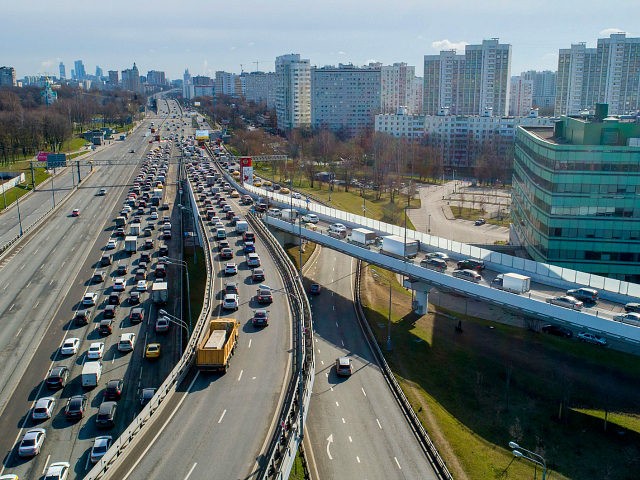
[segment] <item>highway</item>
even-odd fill
[[[374,479],[437,478],[385,380],[355,315],[353,304],[353,278],[356,260],[327,248],[323,250],[306,272],[305,279],[321,284],[324,290],[318,295],[310,297],[314,321],[316,357],[316,375],[306,427],[311,454],[317,468],[317,478],[361,478]],[[349,356],[353,363],[353,375],[347,378],[336,376],[334,362],[340,356]]]
[[[251,322],[254,309],[260,308],[254,298],[257,285],[251,281],[250,270],[245,264],[241,237],[224,221],[238,269],[238,275],[225,276],[223,270],[228,260],[220,260],[214,247],[215,292],[220,292],[228,281],[238,282],[240,303],[238,312],[224,312],[219,304],[211,316],[236,318],[241,324],[238,346],[226,375],[196,372],[171,401],[175,408],[167,420],[156,422],[145,432],[137,445],[128,453],[128,457],[112,471],[111,478],[127,479],[150,478],[187,478],[191,480],[215,478],[256,478],[261,464],[260,454],[266,446],[269,431],[282,399],[282,390],[291,373],[291,319],[287,296],[279,292],[283,287],[275,266],[261,240],[257,238],[256,247],[266,274],[264,283],[272,287],[274,303],[268,306],[270,321],[266,328],[255,328]],[[234,199],[228,199],[236,213],[243,211]]]
[[[151,302],[144,302],[147,321],[134,326],[128,321],[129,307],[127,300],[120,306],[111,336],[101,337],[96,328],[102,317],[101,309],[107,303],[104,295],[111,292],[117,260],[137,262],[138,256],[129,258],[117,248],[113,265],[104,284],[89,284],[104,247],[114,231],[113,220],[137,171],[136,165],[149,141],[141,134],[135,134],[123,142],[115,142],[95,155],[95,160],[124,160],[131,164],[123,166],[97,166],[65,205],[5,258],[0,266],[3,290],[0,303],[4,327],[0,336],[0,428],[4,433],[0,446],[5,453],[3,464],[3,473],[18,473],[21,478],[37,478],[51,461],[70,461],[75,476],[81,478],[88,469],[88,452],[98,432],[95,427],[95,414],[102,398],[102,385],[112,378],[125,378],[125,387],[116,420],[116,428],[105,433],[114,436],[128,424],[140,408],[137,399],[139,382],[152,382],[157,386],[175,361],[171,342],[167,342],[167,356],[151,366],[141,358]],[[79,378],[88,345],[96,341],[104,341],[103,375],[97,388],[88,392],[89,408],[83,420],[73,423],[65,420],[63,410],[70,395],[83,393]],[[35,426],[47,428],[47,438],[42,453],[33,459],[20,459],[16,454],[15,446],[26,429]],[[72,321],[84,291],[97,291],[100,295],[93,317],[87,326],[78,326]],[[36,424],[28,417],[35,399],[53,395],[57,402],[52,419]],[[43,387],[43,380],[53,364],[67,366],[71,373],[67,386],[58,392]],[[132,354],[120,354],[115,347],[119,334],[125,331],[137,332],[140,342]],[[77,355],[62,358],[57,348],[66,337],[78,337],[82,341]],[[107,189],[107,196],[95,196],[100,187]],[[25,206],[39,199],[34,195],[25,199]],[[72,208],[80,208],[80,217],[71,217]],[[127,293],[133,286],[133,278],[128,274]],[[128,153],[133,148],[138,154]]]

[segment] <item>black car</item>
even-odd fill
[[[116,317],[117,309],[117,305],[113,304],[111,304],[104,307],[104,318],[108,319],[112,319]]]
[[[571,330],[567,328],[555,325],[547,324],[549,325],[544,325],[541,329],[542,332],[553,335],[568,338],[572,338],[573,334]]]
[[[112,428],[115,424],[115,418],[117,407],[117,403],[114,401],[103,401],[100,406],[98,413],[96,416],[96,426],[99,428]]]
[[[144,309],[141,307],[136,307],[131,309],[129,317],[131,323],[137,323],[141,322],[144,318]]]
[[[83,418],[88,404],[88,400],[86,395],[76,395],[69,398],[67,405],[65,409],[65,417],[71,420],[76,419]]]
[[[321,291],[321,287],[319,284],[315,283],[314,283],[310,285],[309,293],[312,295],[319,295]]]
[[[124,385],[123,379],[113,379],[108,382],[104,392],[104,400],[117,400],[121,398],[122,393]]]
[[[65,366],[59,366],[53,368],[50,372],[45,381],[47,387],[51,389],[58,389],[62,388],[66,385],[69,375],[69,369]]]
[[[101,320],[99,325],[98,330],[101,335],[108,335],[112,333],[113,329],[113,323],[114,323],[113,319],[104,319],[102,320]]]
[[[261,282],[265,280],[265,274],[263,269],[261,268],[254,268],[252,272],[252,281],[257,282]]]
[[[273,298],[270,290],[264,289],[258,289],[256,297],[257,302],[260,304],[270,304],[273,302]]]
[[[640,303],[628,303],[624,306],[625,312],[629,313],[630,312],[640,313]]]
[[[485,265],[483,261],[478,259],[468,258],[457,262],[457,269],[460,270],[466,270],[464,269],[480,271],[484,269]]]
[[[134,305],[135,304],[139,304],[140,302],[140,292],[134,290],[130,292],[129,303],[130,304]]]
[[[121,302],[121,297],[120,292],[111,292],[108,298],[108,305],[119,305]]]
[[[261,309],[260,310],[256,310],[252,319],[252,324],[257,327],[263,327],[268,326],[268,314],[267,310]]]

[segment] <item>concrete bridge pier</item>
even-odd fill
[[[428,311],[428,295],[432,286],[424,282],[408,278],[404,280],[403,285],[406,288],[413,290],[413,296],[412,307],[415,313],[419,315],[425,315]]]

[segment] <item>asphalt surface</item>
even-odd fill
[[[227,374],[197,372],[178,391],[171,401],[173,408],[169,409],[168,418],[156,421],[143,435],[138,444],[112,473],[112,478],[126,479],[151,478],[187,478],[191,480],[217,478],[255,478],[264,460],[259,454],[264,450],[272,423],[281,402],[283,386],[289,378],[291,369],[291,319],[287,296],[279,291],[284,287],[275,266],[259,237],[256,242],[256,249],[266,274],[265,283],[273,289],[273,304],[267,307],[270,319],[269,327],[255,328],[251,322],[254,310],[260,307],[254,299],[257,285],[251,281],[250,270],[245,264],[241,238],[225,220],[228,239],[234,252],[234,260],[239,266],[238,275],[224,276],[224,265],[230,260],[220,260],[214,247],[215,290],[218,304],[211,317],[236,318],[241,324],[237,347]],[[239,311],[223,311],[220,307],[222,296],[220,292],[228,281],[238,282],[240,302]],[[235,212],[242,212],[235,199],[229,199]]]
[[[306,426],[311,452],[307,451],[307,457],[312,456],[317,469],[317,478],[422,479],[437,478],[394,397],[386,383],[356,318],[353,303],[353,278],[356,260],[328,249],[323,249],[306,274],[307,279],[324,286],[320,295],[310,297],[313,311],[316,355],[316,376]],[[346,355],[352,360],[353,374],[349,377],[338,377],[335,368],[335,359]]]
[[[140,253],[130,257],[122,251],[122,240],[114,251],[114,264],[106,269],[108,276],[104,284],[91,284],[90,280],[105,246],[115,227],[113,221],[137,170],[136,165],[149,141],[141,134],[134,134],[123,142],[115,142],[95,155],[95,160],[114,159],[131,161],[131,165],[115,166],[97,166],[66,204],[0,263],[0,276],[4,290],[0,300],[4,328],[0,334],[0,399],[1,403],[0,430],[5,433],[0,441],[0,447],[5,453],[3,464],[3,473],[17,473],[22,478],[37,478],[53,461],[69,461],[72,465],[73,476],[81,478],[89,468],[88,455],[95,436],[105,434],[115,437],[126,427],[140,408],[137,400],[140,386],[158,386],[175,361],[178,348],[173,333],[166,335],[164,356],[152,364],[143,358],[144,345],[151,337],[147,336],[152,318],[150,301],[144,301],[146,321],[133,325],[128,319],[130,304],[125,300],[119,308],[111,335],[102,338],[95,329],[103,316],[102,311],[111,290],[118,261],[137,264]],[[125,387],[116,417],[116,428],[102,432],[95,428],[95,414],[101,401],[104,383],[113,378],[125,378]],[[80,375],[89,343],[104,341],[103,374],[98,387],[88,392],[82,390]],[[15,448],[25,430],[34,426],[46,428],[47,436],[43,451],[33,459],[20,459]],[[97,291],[100,295],[90,323],[86,326],[78,326],[71,321],[85,291]],[[89,410],[81,421],[67,422],[63,411],[69,396],[86,392],[89,399]],[[34,400],[45,396],[53,396],[57,402],[52,419],[35,424],[29,416]],[[43,386],[43,380],[52,365],[66,365],[70,370],[69,382],[61,391],[52,391]],[[116,352],[119,333],[134,332],[138,335],[135,352],[126,354]],[[59,354],[58,347],[67,336],[81,338],[78,354],[64,357]],[[129,269],[124,299],[135,285]],[[33,193],[25,199],[25,205],[39,200]],[[73,208],[81,208],[79,218],[69,216]],[[95,196],[100,187],[107,189],[107,196]],[[140,153],[130,154],[131,148]]]

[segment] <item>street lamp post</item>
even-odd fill
[[[512,450],[514,457],[519,458],[523,458],[543,468],[542,480],[546,480],[547,471],[546,460],[540,455],[536,453],[526,449],[520,446],[515,442],[511,441],[508,445]]]
[[[161,257],[161,260],[168,264],[176,264],[181,265],[185,269],[187,284],[187,300],[189,323],[189,331],[191,330],[192,326],[191,306],[190,295],[190,283],[189,278],[188,267],[187,263],[182,260],[170,258],[171,257]]]
[[[187,324],[183,321],[162,309],[158,313],[162,316],[166,317],[169,322],[177,325],[183,328],[187,331],[187,339],[190,335],[190,331]],[[180,342],[180,357],[182,357],[182,342]]]
[[[429,214],[428,217],[428,232],[430,235],[431,231],[430,227],[431,219],[431,214]]]
[[[196,254],[195,243],[193,239],[191,239],[192,246],[193,250],[193,262],[195,265],[197,261]],[[181,211],[187,210],[188,211],[193,215],[194,213],[192,209],[183,205],[179,204],[178,207],[179,207]],[[182,233],[183,237],[184,235],[184,230]]]
[[[376,279],[386,282],[389,288],[388,316],[387,328],[387,332],[386,347],[387,351],[392,351],[391,326],[391,318],[392,296],[392,287],[391,282],[383,278],[379,275],[375,269],[372,269],[373,274]]]
[[[21,216],[19,204],[19,193],[16,197],[17,212],[19,224],[19,235],[20,237],[23,236],[23,229],[21,220]]]

